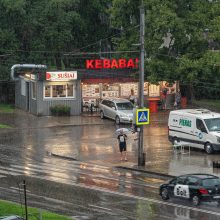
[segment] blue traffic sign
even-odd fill
[[[136,124],[138,125],[142,125],[149,124],[149,109],[137,109],[136,112]]]

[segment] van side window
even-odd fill
[[[200,119],[196,119],[196,125],[197,129],[201,131],[202,132],[207,133],[207,131],[202,120]]]

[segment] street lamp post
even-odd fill
[[[145,54],[144,42],[145,28],[144,30],[145,24],[145,17],[143,4],[140,9],[140,63],[139,68],[140,66],[139,81],[139,108],[144,108],[144,52]],[[145,164],[145,155],[143,152],[143,125],[141,125],[139,129],[138,148],[138,166],[144,166]]]

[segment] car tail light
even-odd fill
[[[199,191],[201,194],[209,194],[208,190],[207,190],[204,188],[200,188]]]

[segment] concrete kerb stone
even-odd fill
[[[105,123],[84,123],[80,124],[65,124],[55,125],[47,126],[31,127],[26,127],[12,128],[14,127],[8,128],[4,128],[6,131],[6,129],[11,130],[20,130],[21,128],[24,129],[40,129],[49,128],[64,127],[69,127],[84,126],[89,126],[87,125],[93,126],[102,125]]]
[[[51,152],[47,152],[48,155],[51,156],[57,157],[63,159],[69,160],[78,161],[78,160],[72,157],[67,156],[63,155],[56,154]]]
[[[160,176],[161,178],[161,176],[166,178],[169,179],[176,177],[176,176],[171,175],[162,173],[155,172],[153,171],[149,171],[142,168],[134,167],[119,166],[115,166],[116,169],[122,169],[134,171],[141,172],[149,174],[156,176]]]
[[[141,172],[155,176],[158,176],[163,177],[167,179],[170,179],[175,177],[177,176],[167,175],[169,174],[160,173],[152,171],[149,171],[139,167],[134,167],[118,166],[113,166],[113,168],[117,169],[121,169],[133,171]],[[55,154],[57,153],[47,152],[48,157],[49,156],[53,156],[58,158],[67,160],[78,161],[80,162],[80,161],[72,157],[67,156],[63,155]],[[86,161],[81,161],[81,162],[85,162]],[[90,163],[94,165],[96,164]]]

